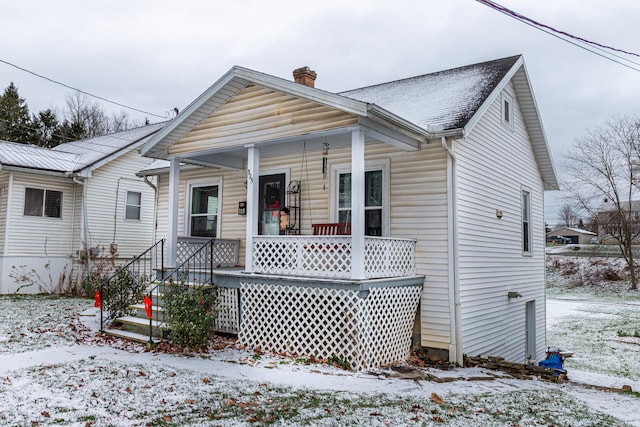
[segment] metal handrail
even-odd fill
[[[101,282],[98,288],[100,302],[99,306],[100,310],[100,330],[102,333],[104,326],[104,303],[106,302],[104,298],[104,290],[106,286],[117,281],[124,272],[131,274],[130,268],[136,264],[139,264],[146,261],[146,256],[151,254],[153,258],[153,250],[157,252],[158,246],[160,249],[160,270],[164,272],[164,247],[165,239],[161,239],[142,253],[127,263],[106,279]],[[159,267],[155,264],[150,266],[150,270]],[[158,257],[156,256],[154,261],[158,262]],[[151,264],[154,260],[152,257],[152,259]]]
[[[198,284],[202,286],[213,284],[212,278],[214,265],[213,252],[216,239],[212,238],[195,251],[186,259],[182,263],[166,274],[163,272],[161,281],[155,286],[148,291],[147,296],[153,301],[155,292],[156,302],[160,296],[160,289],[165,286],[167,282],[171,283],[175,280],[182,280],[186,279],[193,284]],[[153,326],[153,315],[149,317],[149,343],[153,343],[153,334],[165,321],[165,314],[161,320],[159,312],[156,317],[157,325],[155,330]],[[206,262],[202,262],[203,256]],[[217,263],[214,267],[218,267]],[[204,268],[205,265],[208,269]]]

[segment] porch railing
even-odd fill
[[[103,330],[105,320],[112,320],[127,314],[130,310],[129,305],[138,301],[147,289],[148,285],[155,280],[156,271],[162,271],[164,267],[164,246],[165,240],[161,239],[142,253],[124,265],[99,285],[96,298],[99,302],[100,312],[100,330]]]
[[[253,236],[253,271],[257,273],[339,279],[349,279],[351,275],[351,236]],[[366,237],[364,253],[360,255],[364,257],[365,277],[370,279],[413,276],[415,272],[415,250],[416,240],[412,239],[377,237]]]
[[[197,252],[203,255],[190,261],[194,266],[209,267],[209,259],[205,258],[201,248],[207,243],[211,241],[211,238],[201,237],[192,237],[180,236],[177,242],[177,265],[181,264],[185,261],[190,258]],[[215,260],[214,268],[223,267],[235,267],[238,261],[239,251],[239,240],[223,239],[215,239],[215,245],[212,245],[210,252],[206,254]]]

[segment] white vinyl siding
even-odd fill
[[[356,116],[320,104],[268,89],[252,85],[241,90],[231,99],[219,108],[211,115],[199,123],[189,132],[169,148],[169,154],[179,154],[252,143],[267,140],[274,140],[316,131],[339,128],[357,124]]]
[[[135,173],[151,163],[152,159],[142,158],[133,150],[93,171],[91,176],[87,181],[86,195],[88,240],[89,247],[99,247],[101,256],[110,256],[109,249],[109,243],[116,243],[118,248],[118,257],[123,258],[130,258],[139,254],[148,248],[153,244],[154,211],[153,206],[155,195],[153,189],[140,178],[136,177]],[[139,193],[141,198],[140,221],[125,219],[127,204],[127,193]]]
[[[535,300],[539,358],[545,346],[544,246],[543,186],[511,84],[505,88],[514,101],[512,107],[513,131],[502,124],[501,96],[497,98],[466,139],[455,143],[457,162],[457,195],[459,275],[464,352],[473,355],[494,355],[521,362],[525,362],[525,302]],[[532,256],[522,257],[522,183],[530,190],[531,201],[530,218]],[[507,298],[508,291],[516,291],[524,297],[513,299]],[[496,214],[496,210],[503,211],[500,219]]]
[[[25,255],[72,256],[72,230],[74,218],[73,199],[74,184],[70,179],[14,172],[12,195],[13,200],[7,203],[7,208],[11,210],[10,214],[11,222],[9,229],[9,236],[6,255]],[[45,189],[56,192],[62,193],[62,201],[59,218],[53,217],[25,215],[25,197],[27,188]]]

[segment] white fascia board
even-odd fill
[[[183,110],[169,123],[146,142],[140,151],[143,156],[147,155],[155,146],[172,132],[188,118],[193,114],[215,94],[235,77],[235,71],[236,67],[234,67],[230,70],[193,101]],[[166,147],[163,151],[166,157]]]
[[[360,118],[359,123],[365,132],[367,134],[381,141],[406,151],[415,151],[419,149],[422,141],[427,139],[423,137],[419,137],[413,138],[379,123],[367,118]]]
[[[64,172],[54,171],[39,169],[28,168],[16,166],[2,165],[1,170],[12,172],[18,172],[35,174],[40,175],[60,177],[66,177],[69,175]]]

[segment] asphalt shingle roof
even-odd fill
[[[493,90],[520,57],[518,55],[510,57],[461,67],[348,91],[339,93],[340,95],[360,101],[375,104],[425,129],[449,130],[464,127]]]

